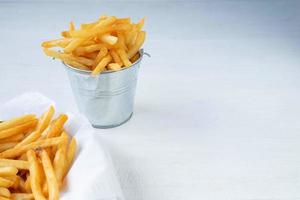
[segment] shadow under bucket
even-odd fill
[[[112,128],[121,125],[126,122],[131,118],[133,111],[135,93],[137,81],[138,71],[142,59],[144,54],[148,55],[141,49],[139,53],[140,57],[132,66],[124,68],[118,71],[106,71],[97,76],[92,77],[90,71],[81,70],[68,65],[64,64],[66,68],[74,95],[80,112],[84,114],[89,120],[93,127],[98,128]]]

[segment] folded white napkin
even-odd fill
[[[120,186],[115,174],[110,157],[99,140],[94,136],[96,134],[86,118],[81,115],[74,115],[65,111],[62,112],[69,114],[69,119],[65,127],[67,132],[75,136],[77,140],[79,149],[76,159],[68,175],[67,188],[62,192],[61,197],[62,200],[124,200]],[[38,93],[26,93],[9,101],[3,105],[0,106],[0,120],[6,120],[20,115],[32,113],[40,115],[51,105],[55,105],[53,101]]]

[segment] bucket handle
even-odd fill
[[[143,52],[143,55],[145,55],[149,57],[150,59],[151,57],[151,55],[149,53],[145,52]]]

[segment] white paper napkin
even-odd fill
[[[115,174],[110,157],[101,144],[95,135],[96,134],[86,118],[81,115],[74,115],[65,111],[58,111],[61,112],[68,113],[69,119],[65,127],[68,132],[76,137],[79,148],[78,154],[74,163],[68,175],[68,185],[64,192],[61,195],[61,200],[124,200],[120,186]],[[0,106],[0,120],[5,120],[25,114],[33,113],[39,116],[51,105],[56,105],[53,101],[38,93],[26,93]]]

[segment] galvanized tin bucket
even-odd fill
[[[142,59],[144,54],[143,48],[140,52],[140,57],[132,66],[116,71],[104,71],[99,76],[93,77],[90,75],[90,71],[81,70],[68,65],[64,64],[66,68],[74,95],[80,112],[84,114],[95,128],[112,128],[121,125],[126,122],[131,118],[133,111],[135,93],[137,81],[138,71]]]

